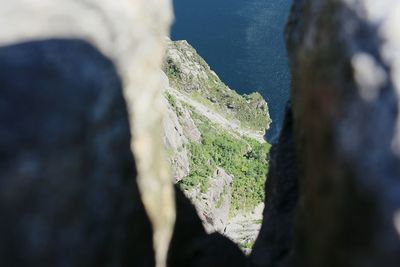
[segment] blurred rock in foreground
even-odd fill
[[[164,110],[161,99],[162,93],[159,74],[164,53],[164,39],[168,33],[172,16],[170,0],[121,0],[117,1],[103,0],[0,0],[0,25],[8,25],[0,28],[0,45],[11,45],[21,42],[54,38],[70,38],[83,40],[91,44],[113,62],[120,77],[127,106],[133,139],[131,145],[133,149],[138,172],[137,180],[146,210],[153,225],[154,233],[154,243],[158,267],[164,266],[167,251],[174,224],[174,205],[173,186],[170,181],[170,171],[164,156],[161,135],[161,127]],[[103,76],[100,72],[96,76]]]
[[[352,267],[388,266],[393,267],[400,265],[400,137],[399,129],[400,55],[400,2],[387,0],[380,1],[358,0],[297,0],[294,4],[287,28],[287,37],[292,76],[292,92],[293,130],[284,129],[282,136],[294,136],[295,160],[281,165],[281,171],[271,171],[268,186],[275,187],[277,178],[286,180],[283,188],[276,187],[281,191],[289,190],[291,196],[296,195],[296,189],[293,185],[293,177],[287,169],[300,170],[294,177],[299,181],[299,205],[280,205],[278,213],[273,209],[267,210],[265,220],[273,220],[276,229],[287,226],[287,219],[296,214],[294,240],[292,235],[280,235],[279,231],[268,234],[270,222],[266,221],[261,238],[275,243],[259,241],[254,252],[253,260],[257,266]],[[274,193],[267,196],[267,207],[283,200],[285,196]],[[282,156],[278,152],[276,160],[281,160]],[[284,177],[279,174],[286,172],[290,175]],[[277,255],[276,247],[281,247]],[[277,238],[271,239],[271,234]]]
[[[130,147],[130,136],[127,110],[122,94],[121,82],[112,63],[88,43],[77,40],[63,40],[59,39],[24,43],[0,48],[0,190],[0,265],[9,266],[154,266],[151,225],[145,213],[135,180],[136,170]]]
[[[169,1],[120,0],[117,4],[108,0],[25,0],[1,1],[0,24],[5,26],[0,31],[0,266],[166,266],[167,252],[169,266],[248,266],[249,262],[232,242],[218,234],[207,235],[193,207],[181,192],[177,192],[175,205],[172,180],[163,147],[161,129],[164,110],[160,80],[160,72],[165,40],[171,18]],[[287,37],[292,76],[292,96],[280,142],[273,147],[262,230],[250,259],[251,265],[261,267],[398,267],[400,262],[400,123],[399,115],[400,79],[400,2],[391,0],[295,0],[288,26]],[[202,138],[188,119],[187,131],[195,144]],[[239,106],[232,102],[225,107],[234,111]],[[257,104],[261,117],[267,106]],[[217,98],[207,95],[206,99],[215,105]],[[172,63],[171,74],[180,74]],[[183,164],[178,176],[188,171]],[[140,199],[137,182],[142,193]]]

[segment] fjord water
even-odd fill
[[[217,73],[226,84],[240,93],[249,93],[258,90],[264,97],[268,103],[273,123],[267,134],[268,140],[272,142],[277,138],[282,122],[285,106],[288,98],[290,82],[286,52],[284,41],[284,27],[290,8],[291,0],[174,0],[175,16],[175,23],[173,27],[171,36],[173,40],[185,39],[190,43]]]

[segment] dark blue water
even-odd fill
[[[240,93],[249,93],[258,90],[268,102],[273,123],[271,128],[267,134],[268,140],[274,141],[278,135],[282,122],[285,105],[289,94],[289,75],[283,31],[290,6],[291,0],[174,0],[176,21],[172,30],[172,40],[178,40],[183,39],[188,40],[205,59],[225,83]]]

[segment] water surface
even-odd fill
[[[288,66],[284,41],[283,31],[290,6],[291,0],[174,0],[176,21],[172,30],[172,40],[185,39],[194,46],[199,53],[217,73],[226,84],[240,93],[249,93],[258,90],[268,102],[273,123],[268,133],[268,139],[273,142],[278,135],[282,122],[284,109],[289,93],[289,82]]]

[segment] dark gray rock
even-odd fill
[[[251,256],[251,260],[252,266],[272,266],[276,267],[283,266],[288,266],[288,259],[292,252],[294,235],[294,223],[298,202],[298,176],[297,163],[295,154],[293,134],[293,119],[290,105],[287,109],[284,123],[278,143],[272,146],[270,154],[270,165],[268,177],[266,185],[266,206],[264,210],[262,227],[258,238],[254,246]]]
[[[75,266],[154,266],[151,227],[140,199],[135,179],[137,173],[130,149],[130,134],[126,109],[119,78],[112,63],[91,46],[79,40],[45,40],[14,45],[0,48],[0,237],[0,266]]]
[[[400,164],[398,120],[399,92],[399,51],[398,24],[394,18],[398,17],[399,3],[381,1],[303,0],[295,2],[288,28],[288,44],[293,86],[292,93],[294,133],[297,161],[300,171],[300,198],[293,261],[296,266],[330,267],[366,266],[400,266]]]
[[[287,112],[287,117],[280,141],[271,151],[271,168],[267,184],[267,200],[263,227],[252,256],[252,264],[257,266],[345,267],[400,266],[400,191],[399,106],[400,72],[399,65],[400,37],[398,33],[398,22],[400,3],[380,1],[312,0],[296,0],[287,27],[287,40],[292,76],[292,109]]]
[[[211,234],[207,234],[204,229],[201,221],[196,212],[195,208],[178,187],[175,187],[176,199],[176,207],[177,215],[176,222],[168,256],[168,266],[173,267],[220,267],[224,266],[241,267],[245,266],[247,262],[245,255],[241,251],[232,241],[218,233]]]

